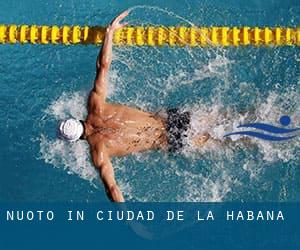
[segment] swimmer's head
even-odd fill
[[[59,123],[58,130],[58,134],[59,138],[60,138],[67,141],[74,142],[80,139],[84,132],[84,126],[82,122],[76,119],[71,118],[71,119],[64,120]]]

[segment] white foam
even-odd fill
[[[255,122],[259,122],[270,123],[279,126],[278,122],[280,117],[287,112],[291,116],[294,127],[299,127],[299,120],[300,108],[298,104],[300,101],[300,94],[292,90],[288,90],[284,93],[278,94],[271,92],[264,102],[258,102],[253,112],[248,112],[241,114],[236,111],[228,109],[224,109],[224,105],[217,100],[216,102],[210,105],[199,103],[193,107],[185,107],[185,110],[192,110],[191,123],[191,128],[188,132],[186,143],[185,153],[189,154],[196,151],[201,152],[207,152],[207,150],[220,150],[220,147],[225,140],[224,135],[233,131],[240,131],[247,130],[243,128],[237,129],[239,125],[250,121]],[[257,145],[260,151],[264,155],[264,160],[269,162],[279,160],[286,162],[295,159],[295,157],[299,157],[295,151],[300,145],[300,138],[298,137],[291,141],[284,143],[276,143],[253,138],[249,138],[251,143]],[[215,141],[207,144],[202,148],[195,147],[193,140],[199,135],[203,134],[208,133]],[[230,137],[232,141],[240,141],[241,138],[245,138],[247,136],[235,135]],[[246,151],[249,143],[243,143],[238,146],[243,146]],[[290,106],[291,110],[286,109]],[[234,151],[234,145],[232,149]]]
[[[97,176],[97,174],[90,162],[89,151],[87,143],[83,141],[78,141],[74,143],[66,142],[57,138],[52,139],[41,133],[40,142],[40,158],[44,160],[47,163],[59,168],[62,168],[70,174],[76,174],[84,179],[92,182]],[[48,120],[54,119],[56,124],[59,120],[69,118],[70,116],[79,119],[84,119],[86,115],[86,99],[87,95],[77,92],[73,93],[63,93],[57,100],[53,101],[49,107],[44,111],[49,118]],[[51,129],[55,131],[55,127]]]
[[[40,148],[41,158],[47,163],[52,165],[56,167],[62,168],[67,171],[68,174],[76,174],[82,178],[91,182],[92,183],[94,179],[96,179],[98,175],[94,168],[91,164],[90,161],[88,145],[84,141],[79,141],[75,143],[69,143],[58,139],[52,140],[48,139],[45,135],[41,135],[40,142]]]
[[[86,108],[86,103],[87,93],[81,93],[77,92],[73,93],[66,93],[64,92],[56,101],[52,102],[50,106],[45,110],[45,113],[59,120],[66,119],[70,117],[73,117],[79,119],[84,119],[87,114]]]
[[[292,89],[287,89],[286,91],[280,94],[273,92],[270,93],[266,101],[260,104],[257,109],[257,121],[267,121],[270,123],[277,125],[279,124],[279,119],[283,114],[287,114],[292,118],[292,127],[300,127],[300,105],[299,107],[300,99],[300,93],[298,93]],[[274,143],[261,140],[255,140],[255,142],[263,154],[265,161],[273,161],[280,160],[286,162],[299,159],[299,154],[296,153],[300,146],[300,138],[299,136],[294,139],[286,142],[287,143]]]

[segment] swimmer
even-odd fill
[[[88,115],[84,121],[71,118],[60,122],[58,130],[59,132],[59,137],[67,141],[74,142],[80,139],[87,141],[89,145],[93,163],[96,169],[98,170],[108,196],[113,202],[124,202],[123,196],[116,182],[114,175],[114,171],[110,158],[124,156],[132,153],[150,150],[167,150],[171,152],[176,152],[182,150],[184,135],[189,128],[191,116],[189,112],[182,112],[178,109],[168,109],[166,118],[156,114],[114,103],[110,103],[106,101],[107,93],[107,78],[112,60],[112,48],[114,32],[119,29],[124,27],[129,23],[120,23],[130,12],[125,11],[113,20],[107,28],[103,45],[96,61],[96,75],[93,88],[90,93],[88,100]],[[195,146],[202,147],[210,138],[209,133],[205,133],[195,136],[194,141]]]

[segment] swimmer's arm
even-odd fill
[[[107,94],[107,77],[112,60],[112,50],[113,38],[114,32],[118,29],[125,27],[128,23],[119,23],[128,15],[129,11],[125,11],[113,20],[109,26],[107,27],[104,41],[96,62],[96,76],[94,86],[94,91],[105,99]]]
[[[112,58],[112,45],[113,33],[107,28],[104,41],[96,62],[96,76],[94,84],[94,89],[93,89],[97,94],[101,96],[105,99],[107,94],[107,77],[109,69],[111,64]]]
[[[100,177],[105,187],[107,195],[111,201],[116,202],[124,202],[124,199],[122,194],[115,180],[113,167],[106,149],[104,145],[102,144],[101,146],[95,149],[92,155],[94,164],[95,166],[99,171]]]

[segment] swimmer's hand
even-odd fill
[[[107,32],[115,32],[115,31],[124,27],[129,24],[127,23],[129,22],[121,23],[120,23],[124,18],[128,16],[129,12],[127,9],[126,11],[125,11],[115,18],[107,28]]]

